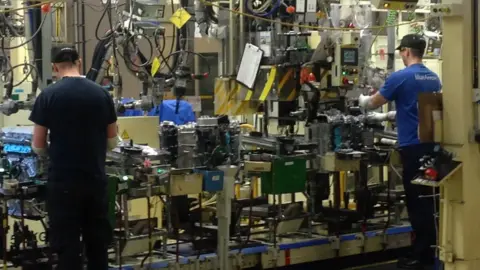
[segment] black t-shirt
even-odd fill
[[[43,90],[37,98],[29,119],[36,124],[46,127],[50,132],[50,144],[49,148],[50,168],[52,173],[62,174],[67,173],[89,174],[100,177],[105,174],[105,165],[107,145],[107,126],[117,120],[113,102],[108,92],[100,86],[85,78],[79,77],[66,77]]]

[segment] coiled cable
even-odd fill
[[[32,41],[41,31],[45,22],[47,18],[47,13],[43,18],[38,28],[35,33],[31,35],[28,39],[20,44],[10,47],[1,46],[3,50],[8,50],[20,48]]]
[[[128,37],[125,43],[124,47],[127,46],[126,51],[124,48],[124,54],[124,58],[129,60],[131,65],[135,66],[136,67],[144,67],[152,63],[153,55],[154,51],[154,47],[151,40],[146,35],[142,33],[137,33],[139,34],[132,35]],[[125,54],[128,50],[128,46],[129,44],[133,44],[134,45],[136,50],[138,50],[138,48],[136,44],[135,43],[135,38],[138,37],[144,37],[148,44],[150,49],[150,55],[145,62],[144,60],[143,63],[137,64],[130,58],[132,57],[125,57],[126,56]]]

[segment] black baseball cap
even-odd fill
[[[65,44],[61,44],[63,45],[59,45],[52,47],[51,52],[51,62],[54,63],[60,63],[69,62],[73,63],[79,59],[79,55],[77,51],[73,45]]]
[[[395,50],[400,50],[404,48],[407,48],[416,49],[422,52],[422,54],[425,50],[426,46],[426,41],[424,37],[420,35],[416,34],[406,34],[402,39],[399,46]]]

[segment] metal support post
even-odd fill
[[[241,51],[243,54],[243,50],[246,43],[245,34],[246,33],[245,26],[245,17],[242,15],[245,14],[245,1],[247,0],[240,0],[239,3],[240,4],[239,9],[240,13],[239,18],[239,29],[237,30],[239,34],[239,42],[233,47],[235,51],[236,50]]]
[[[233,12],[229,12],[229,21],[228,42],[228,66],[227,75],[232,75],[235,71],[235,66],[236,62],[235,51],[237,47],[237,40],[236,38],[237,30],[235,22],[236,18],[235,19],[235,15]],[[236,7],[236,3],[234,0],[230,0],[229,3],[229,9],[233,11]],[[243,50],[243,47],[239,49]],[[241,18],[243,17],[242,15]]]
[[[43,72],[40,85],[41,89],[44,89],[52,79],[52,69],[50,61],[51,57],[52,39],[52,11],[45,14],[46,17],[42,27],[42,57],[43,61],[42,62],[42,68]]]
[[[387,72],[391,73],[395,71],[395,57],[396,41],[396,28],[392,26],[387,28],[387,48],[388,52],[387,67]]]
[[[79,6],[79,2],[78,0],[74,0],[73,5],[73,12],[74,20],[73,24],[74,28],[74,40],[77,51],[80,51],[80,45],[79,40],[80,42],[79,33],[79,12],[80,10]]]
[[[446,149],[454,154],[463,164],[461,171],[455,174],[445,182],[441,190],[440,223],[440,257],[445,263],[444,270],[475,270],[480,268],[480,251],[477,247],[480,240],[480,231],[477,227],[480,223],[478,190],[480,190],[480,182],[477,177],[480,173],[480,153],[478,144],[469,139],[474,123],[474,109],[472,80],[473,76],[473,59],[472,55],[473,49],[472,27],[473,0],[443,0],[442,4],[458,5],[460,15],[443,17],[442,75],[443,93],[443,142]]]
[[[234,166],[224,165],[226,166],[219,166],[218,169],[224,172],[224,182],[223,191],[219,193],[217,203],[218,232],[218,237],[217,254],[219,262],[218,267],[222,270],[230,270],[229,257],[230,226],[231,220],[231,205],[234,193],[235,175],[237,171],[238,167]]]

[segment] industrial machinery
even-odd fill
[[[239,125],[238,121],[230,121],[227,116],[212,117],[202,116],[196,122],[177,126],[170,122],[165,122],[161,123],[159,132],[162,148],[171,153],[171,164],[178,168],[192,168],[201,167],[212,168],[229,163],[236,163],[238,159],[239,133]]]
[[[159,123],[160,150],[126,140],[109,155],[108,172],[110,177],[111,221],[115,228],[116,240],[113,244],[112,267],[139,269],[146,266],[156,269],[195,265],[200,269],[228,269],[260,266],[265,269],[312,261],[319,261],[379,251],[396,250],[411,245],[411,229],[403,213],[404,197],[397,180],[400,176],[398,169],[394,106],[373,112],[364,112],[358,108],[357,95],[377,91],[394,68],[396,33],[422,32],[422,27],[443,39],[430,43],[432,52],[439,48],[450,51],[443,58],[444,79],[444,120],[436,118],[430,126],[443,130],[443,148],[424,160],[416,184],[443,187],[442,240],[439,244],[440,256],[448,268],[467,266],[472,270],[476,251],[467,245],[478,241],[473,224],[477,224],[474,204],[476,184],[464,177],[475,178],[479,151],[473,142],[476,132],[470,91],[454,92],[450,89],[472,89],[464,84],[471,82],[471,26],[476,25],[466,10],[475,10],[473,19],[477,20],[478,7],[469,2],[440,4],[415,1],[373,0],[369,3],[362,1],[242,1],[238,2],[182,1],[176,9],[182,12],[168,17],[169,2],[128,1],[123,12],[110,0],[105,5],[105,14],[115,9],[121,19],[111,24],[104,37],[99,39],[88,77],[99,83],[109,77],[119,113],[127,109],[150,110],[163,101],[171,90],[170,98],[181,99],[195,80],[204,79],[212,74],[192,68],[191,55],[205,60],[183,43],[190,36],[185,28],[192,21],[197,21],[200,36],[216,39],[222,44],[213,99],[215,115],[198,117],[196,122],[178,126],[170,122]],[[5,160],[11,160],[4,169],[4,186],[40,186],[39,178],[26,163],[30,157],[5,137],[2,141]],[[122,77],[117,63],[121,56],[129,71],[142,82],[141,94],[132,102],[122,105]],[[32,105],[36,91],[27,102],[4,99],[2,110],[7,115]],[[163,24],[172,22],[178,47],[166,53],[163,49],[168,30]],[[132,200],[145,200],[146,218],[137,218],[131,212]],[[22,224],[13,227],[33,249],[40,249]],[[149,58],[136,44],[140,39],[149,43],[154,53]],[[432,21],[428,12],[442,18],[443,28],[422,23]],[[11,209],[26,198],[9,198]],[[462,220],[464,232],[447,220]],[[452,225],[456,233],[472,236],[453,240]],[[445,35],[460,35],[455,42]],[[23,254],[15,246],[10,254]],[[164,211],[157,216],[157,207]]]
[[[1,169],[1,187],[0,192],[2,199],[2,220],[4,220],[2,228],[2,252],[3,263],[12,262],[14,266],[19,266],[25,269],[52,269],[53,258],[48,250],[48,246],[39,243],[48,243],[47,234],[47,226],[45,222],[46,214],[45,203],[46,181],[48,161],[34,154],[30,146],[32,138],[33,127],[7,127],[2,129],[0,140],[2,148],[1,158],[2,162]],[[36,222],[40,222],[43,228],[40,239],[29,227],[28,222]],[[8,224],[9,217],[13,219],[12,228]],[[7,237],[9,230],[12,236],[11,242]]]
[[[158,229],[160,221],[152,215],[150,206],[152,198],[161,194],[164,189],[165,178],[168,178],[168,172],[164,166],[166,153],[144,146],[135,145],[131,142],[120,146],[109,153],[108,158],[107,172],[109,176],[110,206],[111,223],[115,230],[115,262],[121,266],[123,258],[140,254],[145,251],[152,256],[152,242],[159,240],[166,235],[166,231]],[[148,216],[146,220],[132,220],[129,216],[129,201],[137,198],[146,198],[147,202],[145,206],[147,210]]]

